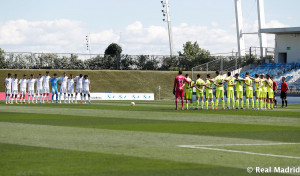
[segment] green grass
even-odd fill
[[[228,146],[217,146],[221,144],[258,144],[281,143],[300,143],[300,105],[292,105],[288,108],[271,111],[233,110],[210,110],[174,111],[173,101],[157,101],[149,102],[137,101],[134,107],[129,106],[129,101],[97,101],[90,105],[49,104],[19,105],[6,105],[0,102],[0,175],[98,175],[126,175],[130,176],[139,175],[153,176],[159,175],[166,176],[223,175],[227,176],[254,175],[246,172],[246,167],[276,167],[299,166],[300,158],[300,144]],[[278,157],[254,155],[202,149],[181,148],[177,145],[217,145],[209,147],[225,150],[233,150],[266,154],[281,155],[288,156],[282,158]],[[287,158],[289,156],[299,158]]]
[[[173,98],[172,90],[173,88],[173,82],[175,77],[179,73],[175,71],[138,71],[134,70],[130,71],[99,70],[95,71],[87,70],[50,70],[50,77],[55,73],[62,75],[64,71],[68,74],[79,75],[80,73],[84,74],[88,74],[91,81],[92,88],[92,92],[97,92],[112,91],[118,93],[154,93],[157,100],[158,98],[158,87],[161,86],[161,99],[169,99]],[[22,78],[22,75],[26,74],[27,76],[33,73],[37,77],[39,73],[45,74],[46,70],[39,70],[17,69],[0,69],[0,80],[4,80],[7,76],[7,73],[18,74],[19,78]],[[195,74],[200,73],[203,77],[206,72],[195,72]],[[4,90],[4,85],[0,83],[0,90]],[[190,71],[183,73],[191,73]],[[211,72],[213,76],[215,74]]]

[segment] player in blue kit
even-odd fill
[[[58,77],[57,79],[57,74],[54,74],[54,78],[53,76],[50,80],[51,85],[52,97],[52,102],[53,104],[54,95],[56,95],[56,103],[58,103],[58,92],[57,85],[59,81]]]

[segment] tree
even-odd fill
[[[114,60],[115,64],[115,69],[120,69],[121,56],[122,50],[121,46],[119,46],[119,45],[115,43],[111,43],[106,49],[105,51],[105,55],[106,57],[109,56]]]
[[[111,43],[106,49],[105,51],[105,55],[108,55],[114,57],[120,55],[122,53],[122,49],[120,45],[119,47],[119,45],[115,43]]]
[[[190,40],[183,45],[183,53],[179,51],[178,53],[180,57],[179,62],[179,67],[184,70],[189,70],[194,66],[200,65],[210,61],[209,57],[210,53],[208,50],[202,49],[199,46],[197,42],[192,43]]]
[[[6,68],[6,63],[4,55],[4,49],[3,51],[0,47],[0,68]]]

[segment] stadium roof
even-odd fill
[[[300,27],[291,27],[287,28],[269,28],[261,29],[260,32],[262,33],[277,34],[300,34]]]

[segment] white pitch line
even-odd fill
[[[191,146],[196,147],[211,147],[226,146],[262,146],[277,145],[300,145],[300,143],[266,143],[262,144],[224,144],[208,145],[180,145],[177,147],[187,147]]]
[[[300,159],[300,157],[290,156],[281,155],[269,154],[259,153],[243,151],[235,150],[231,150],[215,148],[202,147],[198,146],[186,145],[181,145],[177,147],[189,148],[196,149],[210,150],[217,151],[227,152],[236,153],[241,153],[251,155],[256,155],[272,157],[284,158],[295,159]],[[289,143],[284,143],[287,144],[291,144]],[[294,143],[292,144],[296,144],[298,143]],[[280,144],[278,145],[282,145],[284,144]]]

